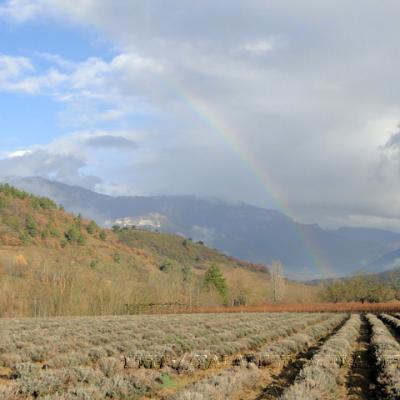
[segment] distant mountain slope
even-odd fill
[[[96,193],[89,190],[39,178],[27,178],[14,182],[17,186],[35,194],[47,196],[64,205],[67,210],[95,219],[99,224],[110,226],[115,223],[131,225],[179,234],[199,240],[229,255],[254,262],[269,263],[276,258],[284,263],[288,275],[295,278],[308,279],[347,275],[366,266],[392,249],[399,235],[389,232],[347,228],[334,231],[323,230],[318,225],[306,225],[297,223],[281,213],[244,204],[232,204],[216,200],[209,200],[186,196],[114,197]]]
[[[400,248],[390,252],[382,256],[368,264],[368,266],[364,269],[368,272],[378,272],[390,270],[400,267]]]
[[[367,243],[375,243],[381,244],[390,248],[396,248],[400,247],[400,234],[393,232],[380,229],[366,228],[343,227],[336,230],[330,231],[333,233],[344,238],[351,240],[363,241]]]

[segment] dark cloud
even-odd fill
[[[93,147],[102,148],[108,148],[129,149],[136,149],[137,145],[135,141],[121,136],[104,135],[102,136],[98,136],[90,138],[86,140],[86,145]]]
[[[385,149],[399,149],[400,147],[400,132],[397,132],[390,137],[383,147]]]

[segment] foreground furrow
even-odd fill
[[[346,382],[346,390],[345,396],[340,397],[341,399],[352,400],[374,400],[378,399],[376,380],[376,368],[373,368],[375,361],[372,356],[371,351],[371,334],[370,327],[365,317],[363,315],[360,335],[357,341],[356,346],[351,364],[348,369],[347,374],[345,367],[343,374],[347,377]]]
[[[378,369],[378,381],[383,390],[385,399],[400,399],[400,344],[395,339],[383,322],[374,315],[368,313],[367,318],[371,326],[372,332],[371,342]]]
[[[303,368],[296,380],[295,384],[290,387],[281,397],[282,400],[301,400],[336,399],[338,396],[338,379],[342,368],[352,356],[355,346],[356,341],[360,333],[361,319],[359,315],[352,315],[342,328],[325,343],[307,366]]]
[[[236,362],[237,366],[227,369],[216,375],[197,382],[170,397],[175,400],[187,400],[194,399],[198,400],[213,399],[227,399],[240,398],[239,392],[246,388],[255,386],[260,378],[262,373],[260,367],[282,367],[302,351],[310,347],[323,337],[327,336],[331,332],[338,326],[343,323],[346,318],[346,314],[340,314],[329,317],[331,318],[308,328],[285,339],[276,342],[263,348],[263,351],[237,359]]]

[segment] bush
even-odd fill
[[[96,232],[97,228],[97,224],[93,221],[91,221],[87,227],[87,232],[91,235],[92,235]]]
[[[84,245],[86,243],[86,239],[84,237],[81,233],[79,229],[75,226],[72,226],[66,233],[65,231],[65,236],[66,240],[70,243],[76,243],[80,245]]]
[[[114,253],[113,255],[113,259],[115,263],[120,263],[122,258],[120,253]]]
[[[374,355],[379,368],[378,381],[383,387],[385,391],[385,398],[390,399],[396,399],[400,398],[400,345],[390,332],[383,322],[374,315],[368,313],[367,318],[372,329],[372,336],[371,343],[373,347]]]
[[[281,398],[283,400],[312,399],[333,398],[332,394],[337,394],[338,389],[337,382],[340,376],[341,369],[348,361],[351,357],[355,348],[355,343],[360,333],[361,320],[359,315],[354,314],[337,333],[325,342],[319,351],[305,367],[301,371],[297,378],[295,383],[285,392]]]
[[[66,233],[65,231],[65,237],[70,243],[73,242],[77,242],[80,235],[80,231],[75,227],[71,227]]]
[[[36,237],[37,233],[36,223],[32,216],[30,215],[29,214],[26,218],[25,224],[25,228],[29,236],[34,237]]]

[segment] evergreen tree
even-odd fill
[[[217,265],[213,264],[208,269],[205,274],[204,281],[207,288],[209,289],[212,287],[214,287],[224,300],[225,304],[227,301],[228,289],[225,277],[223,275],[220,269]]]

